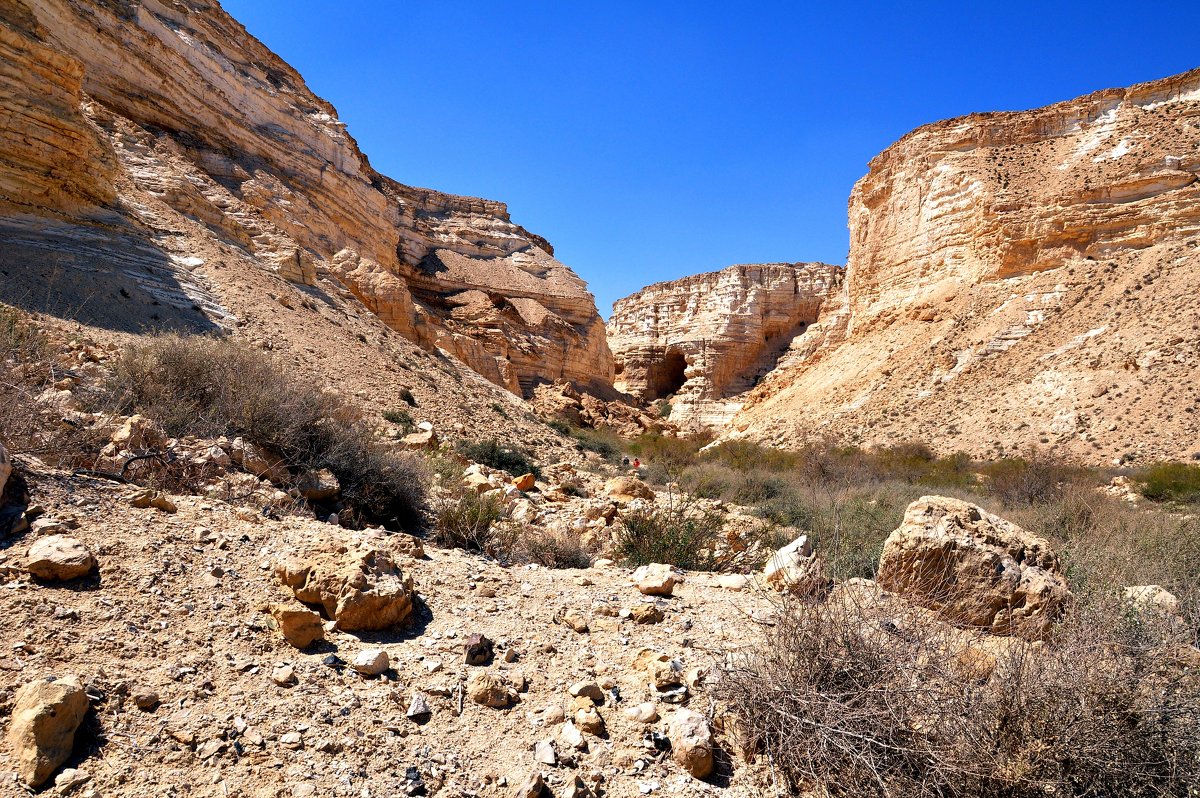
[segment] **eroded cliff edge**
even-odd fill
[[[1040,445],[1094,463],[1124,458],[1188,457],[1200,450],[1200,392],[1195,381],[1200,352],[1200,69],[1126,89],[1112,89],[1032,111],[978,114],[920,127],[875,158],[853,191],[849,202],[850,252],[841,299],[824,303],[820,318],[793,338],[775,369],[746,395],[744,405],[723,433],[789,446],[826,433],[861,444],[921,439],[941,450],[992,456]],[[613,336],[618,363],[627,358],[626,344]]]
[[[198,329],[237,323],[222,301],[222,267],[263,269],[320,294],[348,290],[392,329],[430,349],[447,351],[490,380],[516,393],[556,378],[608,390],[614,369],[602,322],[584,282],[554,257],[551,245],[511,221],[504,204],[404,186],[375,172],[329,104],[310,92],[299,75],[211,1],[0,0],[1,106],[10,114],[0,133],[1,260],[8,274],[0,300],[32,302],[41,309],[137,330],[181,324]],[[141,277],[134,290],[104,296],[105,280],[133,272]],[[88,308],[80,298],[100,285],[102,295]]]

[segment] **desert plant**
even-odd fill
[[[664,563],[690,570],[715,570],[721,564],[717,548],[724,525],[723,517],[715,511],[702,508],[691,498],[672,495],[667,506],[657,506],[633,510],[623,514],[616,542],[616,553],[624,561],[633,566],[655,563]]]
[[[532,473],[536,476],[540,476],[540,470],[527,452],[502,445],[493,439],[482,441],[460,441],[456,447],[457,451],[470,460],[495,469],[504,471],[514,476],[520,476],[527,473]]]
[[[525,525],[513,537],[508,559],[514,562],[535,563],[543,567],[559,569],[582,569],[590,567],[595,553],[594,549],[584,544],[577,535],[558,529]]]
[[[385,420],[401,427],[402,432],[406,434],[414,428],[415,424],[414,418],[408,410],[402,409],[384,411],[382,415]]]
[[[346,404],[296,375],[265,353],[237,341],[215,338],[166,335],[129,347],[115,365],[109,404],[120,412],[139,412],[157,421],[171,436],[196,435],[201,437],[240,436],[279,454],[290,467],[300,470],[328,469],[338,478],[346,519],[410,528],[418,522],[425,494],[425,475],[416,459],[386,447]]]
[[[918,798],[1041,798],[1045,796],[1191,796],[1200,776],[1200,678],[1181,661],[1165,654],[1190,641],[1166,620],[1136,614],[1114,600],[1079,607],[1044,646],[1013,641],[982,657],[970,637],[915,613],[898,617],[852,600],[853,592],[841,591],[826,603],[793,603],[783,607],[765,640],[728,669],[721,688],[739,722],[744,747],[765,756],[792,791],[856,798],[899,796]]]
[[[1164,462],[1153,464],[1132,474],[1132,481],[1143,496],[1154,501],[1193,502],[1200,502],[1200,465],[1185,463]]]
[[[501,501],[493,496],[484,496],[472,491],[464,491],[441,500],[434,508],[433,529],[433,539],[437,545],[447,548],[458,548],[495,557],[503,555],[509,548],[498,532],[497,523],[505,516]]]
[[[1052,456],[1034,449],[1024,457],[1007,458],[989,463],[983,467],[986,493],[998,499],[1007,507],[1014,507],[1049,503],[1059,498],[1071,483],[1081,481],[1084,475],[1083,469],[1072,466]]]

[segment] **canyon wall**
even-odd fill
[[[731,433],[789,446],[827,433],[863,445],[922,439],[941,451],[964,450],[981,458],[1046,447],[1087,463],[1187,457],[1200,453],[1200,393],[1195,380],[1200,358],[1200,70],[1128,88],[1108,90],[1033,111],[979,114],[920,127],[871,161],[868,174],[855,185],[849,204],[850,244],[845,306],[799,336],[777,370],[751,393]]]
[[[1142,461],[1200,455],[1200,243],[1200,70],[1128,88],[1112,89],[1032,111],[977,114],[924,126],[871,160],[868,173],[855,185],[849,201],[850,253],[841,292],[820,303],[818,316],[797,329],[764,378],[758,361],[738,355],[700,361],[696,341],[723,336],[728,302],[709,274],[647,289],[617,304],[610,331],[621,380],[635,393],[653,398],[673,344],[690,340],[685,371],[701,392],[716,395],[705,374],[721,372],[727,384],[756,383],[739,401],[732,421],[719,413],[695,416],[720,434],[792,447],[826,435],[865,446],[920,439],[942,452],[962,450],[979,457],[1008,455],[1039,446],[1085,462]]]
[[[741,397],[773,369],[793,339],[813,324],[841,290],[841,268],[820,263],[736,265],[723,270],[652,285],[616,303],[608,325],[609,342],[617,362],[616,387],[644,401],[670,400],[672,421],[686,428],[720,425],[729,420],[741,405]]]
[[[502,203],[404,186],[375,172],[329,103],[311,94],[298,74],[213,3],[202,0],[108,0],[0,0],[0,47],[6,55],[0,74],[0,105],[13,121],[0,132],[0,194],[6,227],[21,231],[20,242],[0,247],[4,263],[21,262],[31,282],[50,251],[57,262],[80,263],[119,239],[159,250],[161,257],[146,256],[174,296],[196,295],[200,280],[177,262],[231,258],[316,290],[350,290],[367,308],[404,336],[457,357],[490,380],[516,393],[556,378],[610,390],[613,365],[602,322],[583,281],[555,258],[550,244],[513,223]]]

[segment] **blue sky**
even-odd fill
[[[553,242],[558,256],[588,281],[606,318],[614,301],[649,283],[746,262],[817,260],[843,264],[847,255],[846,200],[870,158],[915,126],[972,111],[1027,109],[1100,89],[1150,80],[1200,66],[1200,3],[1115,2],[819,4],[772,2],[509,2],[400,3],[390,0],[333,3],[310,0],[224,0],[224,8],[304,75],[311,89],[334,104],[376,169],[404,183],[505,201],[515,221]]]

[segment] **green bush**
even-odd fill
[[[493,439],[476,442],[462,440],[456,447],[457,451],[470,460],[495,469],[504,471],[514,476],[520,476],[530,472],[539,477],[541,471],[526,452],[502,445]]]
[[[415,423],[414,418],[408,410],[402,409],[397,410],[390,410],[384,411],[382,415],[385,420],[401,427],[402,431],[406,433],[415,427]]]
[[[654,563],[665,563],[689,570],[713,570],[720,564],[716,550],[723,528],[723,519],[718,513],[698,509],[690,500],[665,507],[656,507],[629,512],[623,515],[616,543],[617,556],[634,567]]]
[[[1008,507],[1015,507],[1050,503],[1060,498],[1070,485],[1081,480],[1084,476],[1083,469],[1069,465],[1053,457],[1034,450],[1026,457],[1007,458],[984,465],[982,469],[985,478],[984,489],[986,493],[998,499]]]
[[[1132,474],[1132,480],[1141,494],[1152,501],[1200,502],[1200,465],[1181,463],[1164,462],[1151,465]]]
[[[424,500],[426,476],[415,457],[393,451],[375,438],[373,431],[358,420],[352,409],[259,350],[234,340],[166,335],[127,348],[115,365],[109,403],[120,412],[138,412],[157,421],[173,438],[191,434],[199,437],[240,436],[279,454],[290,468],[301,470],[330,469],[340,482],[344,519],[412,529],[419,521]]]

